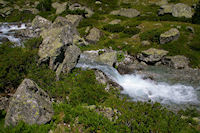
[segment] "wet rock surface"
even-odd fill
[[[162,63],[165,65],[169,65],[167,66],[177,69],[182,69],[190,67],[189,66],[189,62],[188,58],[184,57],[186,56],[176,55],[178,56],[166,56],[166,57],[162,59]]]

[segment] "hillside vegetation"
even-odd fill
[[[39,48],[43,41],[42,36],[25,40],[23,47],[15,47],[13,43],[7,42],[0,44],[0,98],[5,96],[10,97],[8,94],[14,94],[18,87],[25,78],[32,80],[49,95],[53,104],[54,115],[49,123],[38,125],[36,124],[30,125],[22,121],[15,126],[4,126],[5,122],[6,110],[0,110],[0,133],[61,133],[70,132],[74,133],[79,132],[90,133],[123,133],[127,132],[140,133],[196,133],[200,132],[200,122],[199,124],[200,113],[198,110],[191,108],[176,111],[168,109],[159,103],[147,102],[133,102],[128,96],[120,94],[120,88],[113,86],[106,90],[107,85],[100,83],[96,80],[96,70],[83,70],[79,68],[73,68],[70,73],[62,73],[57,81],[57,73],[49,68],[48,64],[38,64],[40,58],[38,54]],[[85,38],[90,33],[86,30],[95,27],[102,32],[102,36],[96,44],[90,44],[85,46],[79,45],[81,51],[111,48],[123,54],[117,54],[117,62],[123,61],[124,57],[124,53],[134,56],[141,52],[150,48],[162,49],[168,51],[168,56],[182,55],[189,58],[189,67],[199,69],[200,67],[200,1],[196,0],[168,0],[169,3],[183,3],[192,6],[197,5],[193,10],[194,14],[192,18],[178,17],[174,17],[170,14],[158,15],[158,11],[161,7],[157,4],[160,0],[100,0],[100,5],[94,0],[6,0],[0,0],[0,22],[16,22],[31,23],[34,18],[38,15],[44,17],[53,23],[59,15],[64,17],[68,14],[81,15],[84,17],[77,27],[79,33],[81,38]],[[56,2],[62,3],[67,2],[71,4],[78,3],[91,9],[94,13],[91,17],[87,17],[86,10],[70,10],[68,4],[63,12],[56,14],[57,10],[51,6]],[[172,28],[179,29],[180,35],[178,39],[164,44],[160,44],[160,35]],[[111,11],[120,9],[122,8],[132,8],[136,9],[140,12],[139,16],[131,18],[123,16],[109,14]],[[114,24],[109,23],[114,20],[120,20],[120,23]],[[148,41],[150,45],[142,45],[142,41]],[[4,12],[7,8],[9,12]]]

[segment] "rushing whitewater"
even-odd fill
[[[195,89],[191,86],[187,86],[179,84],[172,85],[166,84],[168,83],[156,82],[149,79],[145,79],[140,75],[133,75],[135,74],[127,75],[120,75],[116,69],[107,65],[98,63],[90,60],[88,60],[86,55],[81,55],[80,59],[76,67],[81,68],[85,68],[96,69],[100,70],[106,74],[109,78],[123,87],[123,91],[122,92],[123,94],[127,94],[131,97],[132,97],[134,101],[146,101],[150,100],[154,102],[159,102],[163,104],[199,104],[198,96],[197,95]]]
[[[7,38],[9,41],[14,43],[18,45],[21,45],[20,38],[16,38],[14,35],[14,31],[26,29],[26,28],[25,24],[23,24],[19,25],[15,24],[4,23],[0,25],[0,38]]]

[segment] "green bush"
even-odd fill
[[[5,17],[6,18],[1,17],[3,18],[0,17],[0,21],[5,22],[29,22],[33,20],[35,16],[35,15],[28,11],[20,11],[15,9],[15,10],[12,11],[10,15]]]
[[[24,44],[25,47],[30,50],[38,49],[40,44],[42,43],[42,37],[38,37],[40,38],[32,38],[26,41]]]
[[[115,25],[107,24],[109,25],[105,25],[103,28],[103,30],[113,33],[118,33],[124,31],[124,27],[119,24],[113,24]]]
[[[36,124],[30,125],[26,124],[23,122],[19,122],[15,127],[11,127],[1,128],[0,131],[2,133],[48,133],[51,128],[53,127],[53,122],[49,124],[38,125]]]
[[[51,11],[52,9],[52,5],[51,7],[52,1],[50,0],[40,0],[39,3],[36,8],[40,11],[44,11],[43,12],[47,11]]]
[[[96,80],[94,72],[90,70],[86,71],[75,70],[72,74],[70,74],[68,78],[72,80],[72,84],[71,89],[69,95],[70,103],[74,105],[80,104],[81,103],[85,103],[90,104],[88,105],[100,103],[104,101],[108,95],[108,93],[104,90],[105,86],[103,85],[98,84],[98,83]]]
[[[127,34],[131,36],[132,36],[139,33],[140,31],[140,29],[133,27],[129,28],[127,28],[123,30],[123,33]]]
[[[181,115],[178,115],[168,110],[158,103],[153,103],[155,104],[150,103],[136,102],[138,103],[130,102],[129,102],[125,99],[122,100],[114,98],[111,98],[105,102],[105,105],[109,106],[118,110],[121,114],[115,124],[119,126],[124,125],[128,128],[126,128],[126,132],[136,132],[140,133],[145,132],[145,133],[150,132],[172,132],[176,133],[181,132],[197,132],[197,130],[189,126],[189,123],[181,118]]]
[[[123,61],[125,57],[124,54],[125,53],[120,52],[122,53],[117,53],[117,61],[119,62]]]
[[[2,92],[6,89],[11,88],[9,89],[13,89],[17,88],[20,83],[23,79],[27,73],[28,68],[29,70],[30,63],[31,65],[33,61],[34,63],[36,53],[33,51],[26,50],[20,47],[13,47],[13,45],[11,44],[1,44],[0,47],[0,57],[1,55],[0,62],[0,91]]]
[[[199,1],[195,9],[195,12],[192,18],[192,22],[195,24],[200,24],[200,1]]]
[[[198,41],[194,41],[189,44],[190,48],[196,51],[200,51],[200,42]]]
[[[161,33],[162,34],[163,31],[158,29],[152,29],[154,30],[147,31],[141,34],[140,35],[140,39],[143,40],[148,40],[152,42],[159,43],[159,38]]]
[[[80,106],[72,107],[71,105],[67,104],[60,104],[54,106],[55,110],[56,113],[59,114],[59,112],[64,112],[65,115],[63,119],[65,123],[72,125],[71,129],[72,128],[78,129],[76,128],[81,126],[81,130],[84,132],[109,132],[107,133],[117,132],[120,128],[120,126],[116,125],[112,122],[108,120],[109,119],[103,116],[104,115],[99,114],[92,110],[87,109],[86,107]],[[69,131],[70,133],[70,129],[68,129]]]

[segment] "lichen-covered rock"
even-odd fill
[[[67,2],[65,2],[61,4],[57,2],[53,2],[55,3],[52,3],[52,7],[56,9],[56,14],[60,14],[65,11],[67,6]]]
[[[152,44],[147,40],[145,40],[141,42],[142,46],[148,46]]]
[[[177,3],[179,4],[175,4],[172,9],[172,15],[175,17],[179,17],[192,18],[193,14],[192,9],[191,7],[187,5],[182,3]]]
[[[160,35],[160,44],[164,44],[178,39],[180,35],[180,33],[178,29],[174,28],[170,29],[169,31],[167,31],[164,33]]]
[[[156,4],[156,5],[160,6],[168,4],[168,0],[160,0],[154,4]]]
[[[56,72],[57,79],[57,81],[61,72],[65,73],[69,73],[76,65],[79,57],[81,53],[80,47],[79,49],[76,45],[71,45],[69,46],[68,46],[66,50],[64,55],[64,59],[62,63],[58,66],[58,68]]]
[[[92,10],[84,6],[79,5],[81,4],[75,3],[71,5],[70,4],[69,9],[73,11],[76,10],[82,10],[86,12],[88,14],[84,15],[87,17],[91,17],[94,13]]]
[[[7,110],[7,109],[9,105],[9,100],[10,102],[9,98],[5,97],[0,97],[0,110]]]
[[[13,96],[11,101],[10,102],[9,106],[5,119],[5,125],[10,126],[10,125],[14,126],[17,125],[18,122],[23,121],[28,124],[44,124],[50,121],[53,115],[53,111],[52,104],[49,97],[47,93],[45,92],[40,88],[38,86],[36,83],[29,79],[24,79],[23,81],[18,88],[16,92]]]
[[[169,14],[170,13],[171,15],[172,12],[173,4],[165,4],[167,5],[162,5],[160,10],[159,8],[158,16],[159,15]]]
[[[186,56],[176,55],[178,56],[166,56],[166,57],[162,59],[162,63],[176,69],[181,69],[188,68],[189,61],[188,58],[184,57]]]
[[[179,17],[192,18],[193,14],[192,8],[189,6],[185,4],[181,3],[176,3],[178,4],[169,4],[161,5],[161,10],[160,8],[158,14],[161,15],[168,14],[172,14],[172,16],[177,17]]]
[[[47,62],[49,65],[50,69],[55,70],[56,70],[59,64],[62,63],[64,57],[63,56],[68,45],[74,44],[73,43],[73,35],[71,30],[72,30],[70,26],[69,25],[65,25],[67,26],[57,28],[53,28],[46,30],[44,30],[41,34],[43,41],[39,48],[39,50],[38,54],[40,58],[39,61],[39,63]]]
[[[55,28],[62,27],[66,25],[69,25],[70,24],[68,20],[64,17],[58,16],[54,21],[51,27],[51,28]]]
[[[72,15],[68,14],[67,16],[66,14],[66,18],[68,21],[69,22],[75,27],[77,27],[79,23],[82,19],[83,17],[80,15]]]
[[[42,28],[49,28],[50,27],[52,23],[48,20],[40,16],[37,16],[33,19],[32,23],[32,27],[33,29]]]
[[[86,39],[89,43],[96,44],[98,42],[102,35],[102,32],[98,29],[94,27],[94,28],[91,29],[89,34],[86,38]]]
[[[113,25],[118,24],[122,21],[119,19],[114,19],[116,20],[112,20],[109,24]]]
[[[123,9],[113,11],[109,14],[113,15],[124,16],[129,18],[133,18],[139,16],[140,14],[141,13],[137,10],[135,9],[129,9],[121,8]]]
[[[163,50],[159,49],[151,48],[150,49],[143,51],[141,51],[143,52],[137,55],[137,59],[139,59],[139,60],[144,62],[148,64],[154,64],[160,61],[161,61],[162,58],[168,54],[168,51]]]

